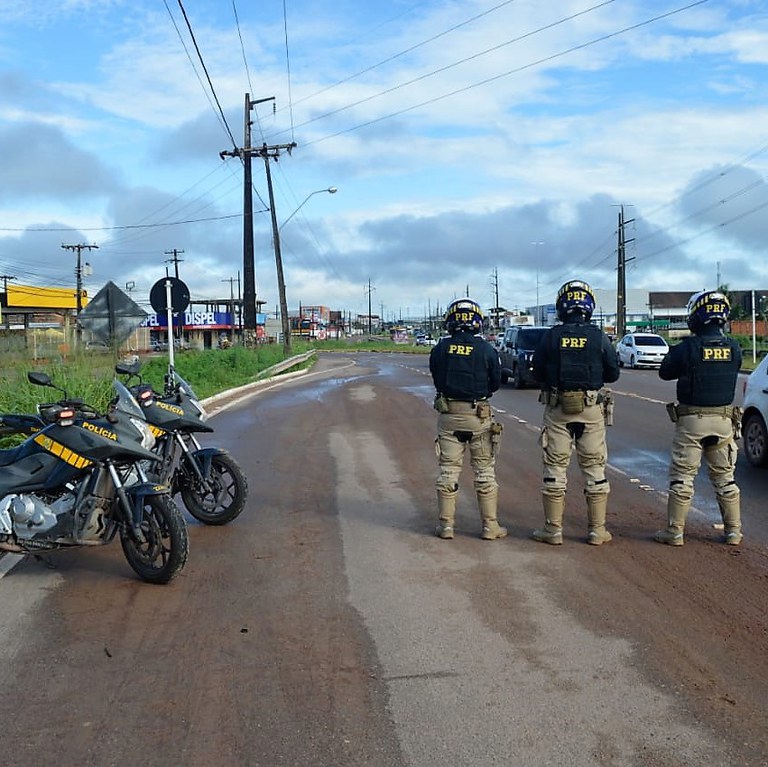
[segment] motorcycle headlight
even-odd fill
[[[131,418],[130,420],[141,436],[141,444],[144,449],[151,450],[154,446],[156,442],[155,437],[146,421],[142,421],[138,419]]]

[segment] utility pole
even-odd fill
[[[535,325],[542,325],[543,323],[539,301],[539,271],[537,266],[536,272],[536,310]],[[545,241],[534,241],[530,243],[534,248],[534,262],[538,265],[539,261],[538,256],[538,248],[544,245]]]
[[[274,202],[274,197],[270,164],[270,159],[278,160],[281,149],[290,152],[297,145],[293,142],[289,144],[267,146],[266,142],[258,152],[264,160],[268,189],[273,235],[273,240],[281,313],[281,320],[283,335],[283,347],[285,355],[289,356],[292,350],[290,321],[288,311],[281,253],[279,229]]]
[[[492,275],[492,280],[491,285],[493,292],[494,308],[492,314],[493,321],[492,328],[493,332],[498,331],[499,321],[499,290],[498,269],[494,268]]]
[[[239,281],[231,277],[220,281],[225,282],[229,282],[230,286],[230,332],[231,336],[230,341],[234,342],[234,329],[235,325],[234,320],[234,292],[233,285],[235,281]]]
[[[258,148],[251,147],[251,127],[250,112],[255,105],[269,101],[273,101],[275,97],[253,100],[247,92],[245,98],[244,133],[243,147],[219,152],[222,159],[226,156],[237,156],[242,159],[244,166],[244,215],[243,244],[243,312],[244,346],[253,345],[255,340],[256,320],[256,298],[253,232],[252,179],[252,155],[261,156],[265,162],[270,199],[274,246],[281,306],[284,341],[284,350],[288,355],[291,350],[290,323],[288,317],[277,221],[276,216],[269,163],[270,159],[278,159],[281,150],[291,151],[296,146],[295,141],[289,144],[269,146],[265,144]]]
[[[372,334],[372,319],[371,292],[376,288],[371,286],[370,278],[369,277],[367,289],[368,297],[368,330],[369,338]]]
[[[61,244],[62,249],[76,251],[77,255],[77,261],[75,273],[76,277],[76,297],[77,315],[79,315],[82,309],[82,275],[81,254],[82,250],[86,250],[98,249],[97,245],[76,244],[72,245]],[[76,333],[78,340],[82,337],[82,329],[79,324],[76,324]]]
[[[10,329],[9,321],[8,304],[8,280],[15,280],[17,276],[9,275],[0,275],[0,279],[2,279],[4,283],[4,292],[6,299],[5,329],[8,330]],[[2,312],[2,308],[0,306],[0,313]]]
[[[243,313],[242,304],[243,306],[241,291],[241,274],[238,269],[237,275],[238,293],[237,291],[238,311],[238,331],[240,338],[240,342],[244,344],[243,337]]]
[[[625,234],[625,226],[635,219],[625,220],[624,215],[624,206],[622,203],[618,217],[618,246],[617,250],[618,254],[617,277],[617,309],[616,330],[617,338],[620,339],[625,335],[627,329],[626,324],[626,263],[634,258],[626,259],[626,243],[634,241],[634,238],[626,239]]]
[[[184,253],[184,250],[173,249],[172,251],[166,251],[163,255],[172,255],[172,258],[166,260],[165,262],[168,263],[173,262],[175,269],[175,275],[176,279],[179,279],[179,269],[178,264],[184,259],[179,259],[178,255]]]

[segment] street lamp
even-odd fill
[[[295,216],[296,214],[313,195],[321,193],[325,193],[334,194],[338,191],[336,187],[331,186],[325,189],[317,190],[310,193],[301,203],[283,222],[278,229],[281,230],[287,224],[289,220]]]
[[[275,253],[278,289],[280,299],[281,321],[283,336],[283,349],[286,356],[291,355],[291,340],[290,321],[288,315],[287,303],[280,245],[280,230],[314,194],[325,192],[333,194],[338,190],[334,187],[315,191],[310,193],[284,222],[282,226],[278,226],[276,217],[269,164],[267,162],[267,179],[269,192],[273,234],[273,242]]]

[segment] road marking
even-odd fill
[[[0,556],[0,578],[4,577],[15,566],[24,559],[24,555],[15,553],[8,552]]]
[[[667,401],[660,400],[653,398],[648,397],[631,392],[621,392],[623,391],[612,390],[613,394],[627,397],[637,399],[648,402],[665,405]]]

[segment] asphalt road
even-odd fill
[[[617,385],[616,424],[610,431],[612,491],[608,516],[615,540],[599,548],[585,545],[586,517],[579,476],[571,476],[563,547],[533,543],[529,532],[541,522],[537,393],[504,388],[493,400],[505,429],[499,468],[502,520],[511,532],[503,541],[481,542],[469,471],[463,475],[455,540],[443,542],[432,535],[435,519],[432,389],[425,356],[370,354],[323,354],[314,370],[241,399],[219,400],[209,443],[228,447],[247,472],[252,495],[238,520],[218,529],[190,522],[190,562],[170,586],[151,586],[136,580],[117,546],[25,559],[0,580],[0,679],[2,683],[3,760],[6,765],[188,765],[196,767],[392,767],[473,766],[749,767],[768,764],[768,620],[765,609],[768,576],[761,488],[768,474],[740,467],[748,538],[738,550],[720,543],[707,482],[701,484],[683,548],[661,547],[651,537],[663,521],[666,456],[672,431],[663,407],[672,391],[651,372],[625,371]]]

